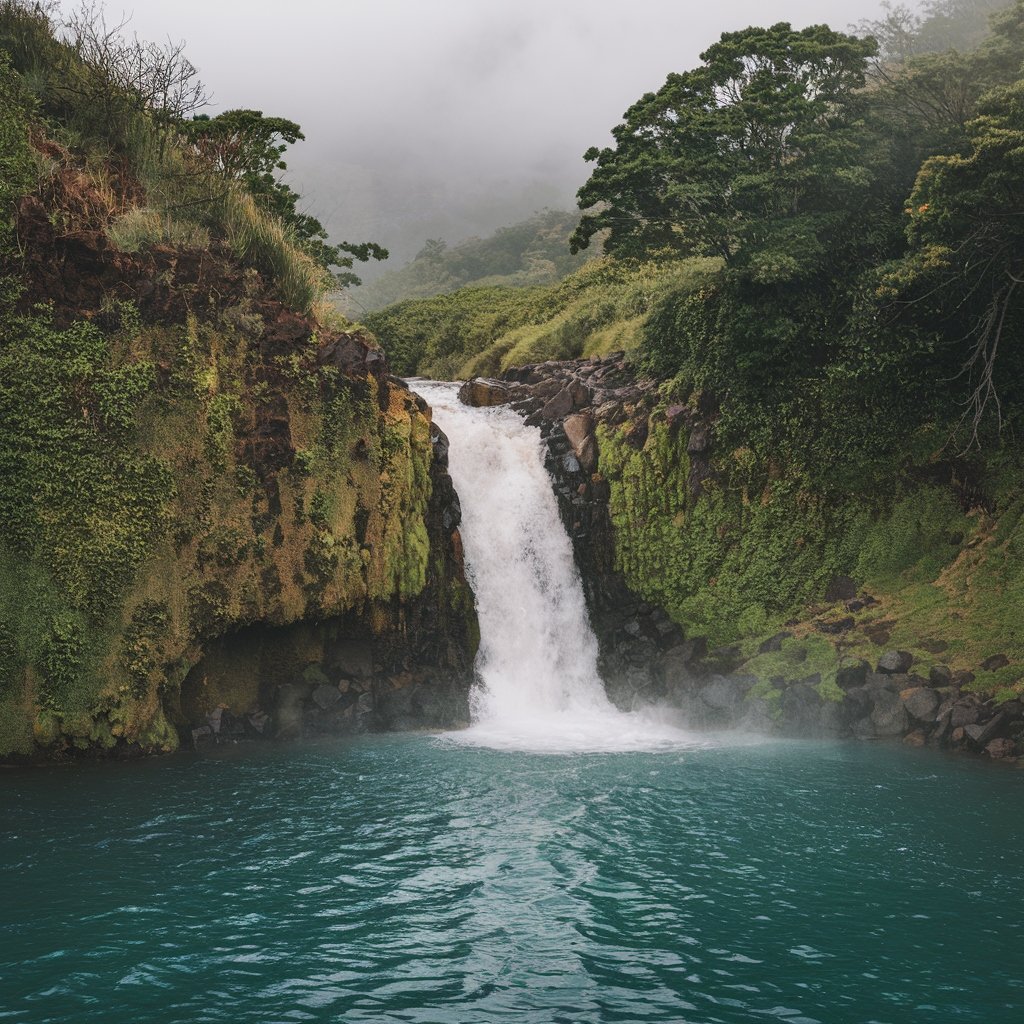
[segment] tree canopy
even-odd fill
[[[793,276],[801,259],[815,260],[816,240],[829,227],[836,209],[848,208],[868,181],[856,162],[867,60],[877,51],[873,41],[836,32],[821,24],[797,31],[785,22],[766,29],[754,28],[727,34],[701,55],[702,64],[694,70],[670,75],[660,91],[648,94],[626,112],[624,122],[614,129],[615,147],[589,150],[584,157],[597,165],[577,197],[585,213],[572,240],[573,249],[585,248],[597,231],[607,230],[606,252],[641,257],[665,250],[688,255],[721,256],[729,265],[746,258],[754,276],[767,280]],[[795,239],[800,238],[802,256],[796,255]]]

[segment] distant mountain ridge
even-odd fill
[[[347,315],[356,317],[408,299],[430,297],[455,291],[468,285],[522,287],[557,283],[594,257],[595,253],[570,254],[569,238],[578,223],[579,213],[546,209],[515,225],[500,228],[487,238],[471,238],[451,247],[442,239],[428,239],[412,261],[405,266],[388,272],[360,288],[352,289],[339,298]]]

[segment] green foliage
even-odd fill
[[[572,240],[574,249],[586,247],[595,233],[607,229],[605,251],[639,258],[665,249],[689,255],[716,256],[744,265],[752,279],[765,283],[790,280],[820,263],[825,236],[841,227],[844,212],[862,204],[868,178],[858,161],[859,119],[867,60],[876,51],[874,42],[837,33],[819,24],[799,31],[782,22],[768,29],[752,28],[727,34],[701,55],[702,65],[693,71],[670,75],[661,91],[647,94],[626,112],[625,121],[613,130],[615,147],[589,150],[585,157],[597,165],[578,195],[580,209],[588,210]]]
[[[73,606],[101,620],[145,555],[153,532],[158,528],[174,488],[167,467],[139,451],[133,442],[134,419],[154,384],[153,365],[144,361],[114,363],[108,342],[96,328],[82,322],[58,331],[43,316],[9,319],[5,327],[6,343],[0,351],[0,522],[8,545],[49,565]]]
[[[201,225],[174,218],[157,210],[144,207],[134,207],[117,218],[107,230],[112,243],[125,252],[138,252],[156,244],[163,244],[183,248],[206,249],[210,242],[209,232]]]
[[[492,375],[514,365],[632,348],[638,342],[643,322],[653,306],[666,295],[689,292],[714,276],[719,264],[717,260],[701,259],[636,264],[605,259],[588,263],[559,284],[541,288],[471,288],[425,300],[410,300],[369,316],[365,322],[383,344],[393,368],[399,373],[443,377]]]
[[[264,211],[248,193],[237,187],[231,187],[216,207],[215,224],[242,262],[261,271],[274,283],[285,303],[297,311],[309,313],[325,291],[329,289],[331,280],[324,267],[305,251],[279,218]]]
[[[28,124],[27,113],[32,109],[32,103],[18,74],[14,71],[6,54],[0,49],[0,253],[9,242],[13,201],[32,190],[36,182],[35,165],[28,139]]]
[[[277,175],[288,167],[282,157],[288,146],[304,138],[299,125],[285,118],[264,116],[260,110],[234,109],[213,117],[199,115],[182,127],[185,137],[203,163],[226,181],[239,181],[262,209],[274,215],[294,238],[300,248],[325,270],[335,266],[343,269],[337,283],[349,285],[360,283],[358,278],[349,272],[355,260],[387,259],[388,251],[373,243],[330,245],[326,228],[315,217],[299,210],[300,196]]]
[[[1024,171],[1024,81],[990,92],[979,108],[979,116],[967,124],[968,153],[935,156],[923,164],[906,210],[911,249],[900,262],[893,264],[884,280],[881,294],[893,297],[905,317],[936,339],[936,360],[949,374],[963,377],[968,395],[966,417],[970,442],[979,442],[986,412],[995,407],[997,426],[1002,426],[1001,393],[1013,402],[1020,401],[1016,386],[1024,376],[1024,351],[1010,342],[1024,327],[1024,229],[1019,222],[1021,176]]]

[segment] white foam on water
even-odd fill
[[[462,534],[468,575],[476,595],[481,639],[476,665],[477,682],[471,696],[472,724],[469,729],[446,735],[450,741],[502,749],[548,752],[619,751],[690,748],[719,745],[711,736],[679,729],[653,711],[622,713],[607,698],[598,671],[598,645],[590,625],[570,540],[561,521],[551,481],[543,462],[541,434],[508,408],[472,409],[459,403],[456,384],[413,380],[409,384],[432,405],[435,422],[450,438],[449,469],[462,506]]]

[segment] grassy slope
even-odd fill
[[[601,258],[586,265],[556,285],[530,288],[469,288],[455,293],[422,300],[410,300],[368,316],[365,323],[381,341],[396,372],[444,378],[459,378],[497,373],[511,366],[551,359],[565,359],[632,348],[639,342],[643,324],[654,303],[669,292],[697,288],[716,267],[715,260],[695,260],[628,266]]]

